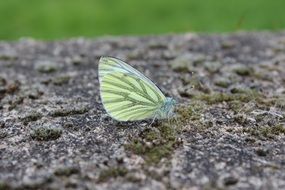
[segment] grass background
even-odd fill
[[[285,0],[174,0],[85,0],[0,0],[0,40],[17,39],[21,37],[32,37],[40,39],[61,39],[80,36],[93,37],[105,35],[133,35],[156,34],[178,32],[228,32],[240,30],[281,30],[285,28]]]

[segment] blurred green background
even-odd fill
[[[80,36],[91,37],[106,35],[134,35],[157,34],[177,32],[230,32],[240,30],[282,30],[285,26],[285,0],[177,0],[173,1],[163,0],[0,0],[0,40],[17,39],[21,37],[32,37],[40,39],[61,39]]]

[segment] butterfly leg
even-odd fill
[[[156,118],[158,117],[154,116],[154,119],[153,117],[151,124],[150,122],[149,128],[152,128],[152,124],[154,123]]]
[[[176,116],[174,117],[175,121],[175,125],[178,126],[179,124],[178,118]]]

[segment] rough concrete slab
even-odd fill
[[[12,42],[0,41],[0,189],[161,189],[285,189],[285,32],[270,33],[241,33],[225,35],[203,35],[191,34],[139,37],[107,37],[94,40],[81,38],[64,41],[44,42],[28,39]],[[104,55],[121,58],[153,80],[166,95],[173,97],[180,102],[177,106],[177,121],[159,121],[148,127],[150,121],[119,123],[108,117],[100,102],[97,70],[99,57]]]

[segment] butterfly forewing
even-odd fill
[[[143,80],[151,85],[156,91],[161,96],[165,98],[165,97],[158,87],[149,79],[140,72],[121,60],[111,57],[101,57],[99,63],[99,81],[101,81],[105,75],[115,72],[120,72],[125,73],[129,75],[131,75]]]
[[[157,111],[165,101],[165,97],[159,89],[155,85],[151,80],[147,79],[144,75],[125,63],[117,59],[113,58],[105,58],[100,59],[99,67],[99,71],[100,91],[101,99],[105,108],[109,115],[118,120],[123,121],[140,120],[154,117]]]

